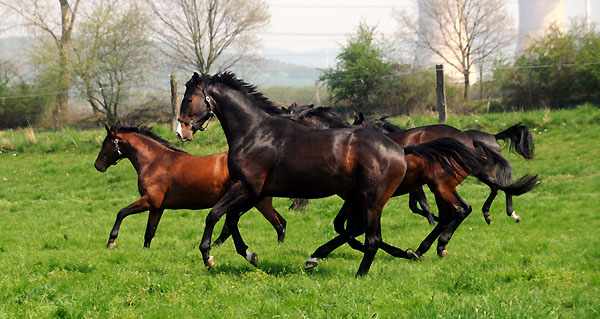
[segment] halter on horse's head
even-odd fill
[[[181,105],[178,121],[179,122],[176,134],[177,138],[183,141],[192,140],[195,132],[199,130],[203,131],[205,130],[204,123],[207,123],[214,115],[214,103],[206,93],[202,85],[203,79],[210,76],[205,75],[201,76],[195,72],[191,79],[186,84],[186,90]]]
[[[117,164],[119,160],[123,159],[125,157],[122,152],[119,146],[118,127],[113,129],[106,125],[105,124],[105,128],[107,132],[107,135],[102,143],[102,147],[99,153],[94,165],[97,170],[101,172],[105,172],[109,166]]]

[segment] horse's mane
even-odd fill
[[[300,112],[298,116],[300,119],[307,118],[312,116],[317,117],[324,121],[328,124],[330,128],[346,128],[351,127],[349,123],[345,120],[337,113],[330,107],[319,107],[317,108],[309,108]]]
[[[253,100],[254,104],[259,107],[267,113],[273,115],[281,115],[287,113],[275,105],[269,100],[262,93],[257,90],[255,86],[237,78],[234,73],[227,71],[222,73],[218,73],[212,76],[208,75],[202,75],[202,78],[196,76],[196,72],[190,81],[196,81],[195,84],[199,84],[201,83],[205,85],[218,83],[219,84],[224,85],[230,88],[241,92]]]
[[[383,130],[387,132],[395,132],[403,130],[399,127],[390,122],[386,119],[388,117],[382,117],[378,119],[366,119],[366,127],[372,128],[374,129]]]
[[[152,139],[158,142],[162,145],[174,151],[186,153],[186,152],[176,147],[172,144],[158,135],[154,132],[153,132],[151,127],[143,126],[144,125],[136,126],[126,126],[121,124],[117,124],[111,127],[112,130],[118,133],[122,132],[127,133],[137,133],[143,135]]]

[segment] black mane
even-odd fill
[[[137,133],[143,135],[152,139],[158,142],[162,145],[174,151],[186,153],[186,152],[176,147],[172,144],[158,135],[154,132],[153,132],[151,127],[143,126],[144,125],[136,126],[125,126],[121,124],[115,124],[111,129],[117,133],[117,136],[119,132],[130,133]]]
[[[383,118],[375,119],[371,119],[367,120],[367,126],[369,126],[369,122],[370,122],[375,126],[380,128],[386,131],[387,132],[394,132],[403,130],[399,127],[390,122],[386,119],[388,117],[381,117]]]
[[[287,113],[275,105],[260,92],[258,92],[255,86],[237,78],[234,73],[227,71],[228,72],[218,73],[213,76],[207,75],[197,76],[196,72],[191,80],[193,84],[201,84],[205,85],[214,84],[220,84],[241,92],[253,100],[254,104],[267,113],[273,115],[281,115]]]
[[[308,119],[312,117],[315,117],[328,124],[327,128],[348,128],[352,126],[330,107],[319,107],[317,108],[309,108],[300,112],[298,116],[300,120],[301,119]]]

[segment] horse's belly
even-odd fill
[[[306,172],[298,174],[292,174],[284,176],[276,173],[270,175],[264,183],[262,195],[276,197],[318,198],[326,197],[343,193],[352,187],[353,183],[353,179],[349,175],[326,174],[325,172],[318,171],[314,172]]]

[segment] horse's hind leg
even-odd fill
[[[352,237],[361,235],[364,231],[357,222],[349,221],[348,226],[346,229],[344,225],[348,217],[353,218],[349,210],[353,208],[349,203],[350,198],[346,200],[334,220],[334,228],[339,235],[322,245],[310,256],[305,265],[305,269],[309,269],[318,266],[318,259],[324,258],[330,254],[333,251],[348,241]]]
[[[162,209],[158,210],[150,209],[147,225],[145,233],[145,239],[144,246],[145,248],[149,248],[152,240],[155,234],[156,230],[161,218],[163,213]]]
[[[418,190],[409,194],[409,207],[413,213],[421,215],[425,217],[433,227],[436,223],[436,217],[432,213],[425,194],[421,186]],[[421,210],[417,206],[417,202],[421,206]]]
[[[492,219],[491,215],[489,215],[489,213],[491,205],[498,193],[498,187],[493,185],[487,185],[489,186],[491,191],[482,208],[482,212],[485,220],[488,225],[489,225]]]
[[[514,221],[518,223],[521,222],[521,217],[518,215],[516,213],[513,208],[513,203],[512,199],[513,195],[509,194],[510,193],[505,192],[506,198],[506,207],[507,215],[513,219]]]
[[[439,237],[438,241],[437,252],[439,256],[443,258],[447,255],[446,247],[450,240],[453,234],[467,216],[471,213],[472,209],[457,193],[454,193],[455,197],[457,201],[454,213],[453,218],[448,225],[442,232]]]
[[[114,248],[116,244],[114,242],[118,235],[119,229],[122,222],[124,218],[132,214],[141,213],[151,208],[145,196],[135,201],[135,202],[120,210],[117,215],[116,220],[110,233],[109,238],[107,245],[107,248]]]
[[[380,224],[381,210],[372,208],[367,210],[365,233],[365,242],[366,250],[360,264],[359,268],[357,272],[357,276],[363,276],[367,274],[373,261],[379,247],[382,241],[381,234]]]

